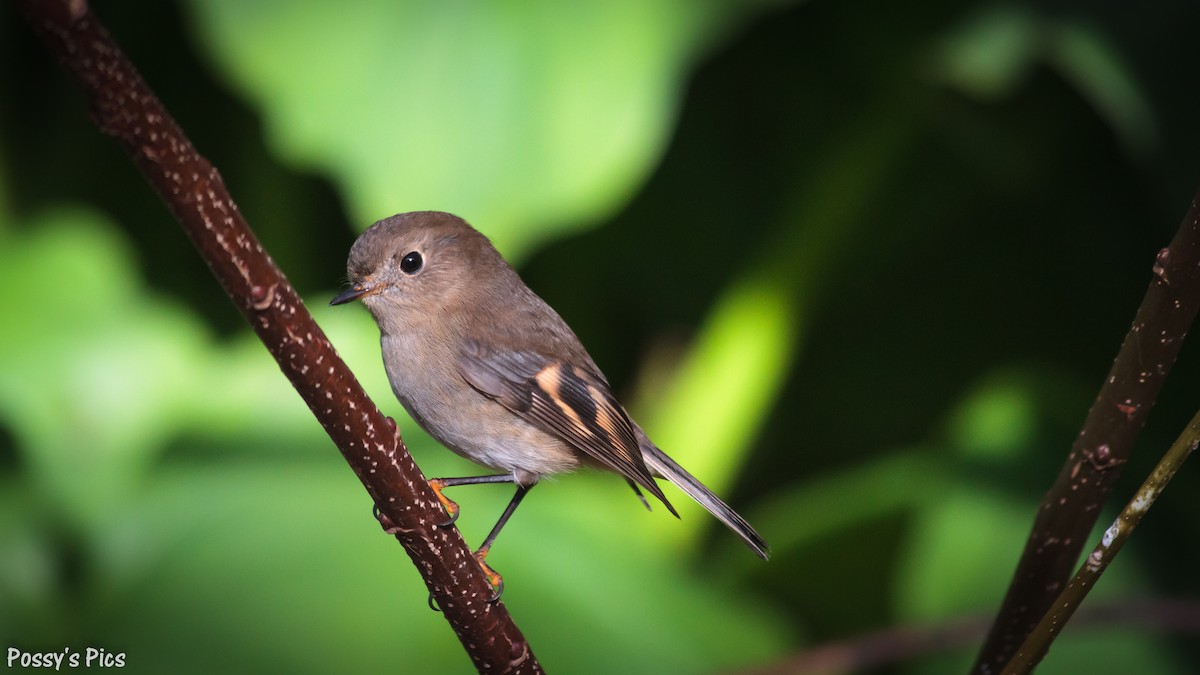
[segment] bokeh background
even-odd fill
[[[382,375],[375,327],[361,307],[330,308],[352,239],[374,220],[414,208],[455,211],[483,230],[578,332],[626,402],[660,444],[756,523],[775,549],[766,565],[675,491],[683,520],[645,511],[621,480],[587,473],[547,482],[522,507],[489,559],[507,580],[506,602],[550,672],[705,673],[768,665],[821,645],[895,627],[919,629],[992,613],[1000,602],[1040,497],[1054,477],[1149,282],[1155,253],[1170,240],[1200,180],[1198,6],[1195,2],[807,2],[661,0],[422,3],[197,0],[189,2],[97,3],[97,12],[204,154],[219,168],[251,224],[378,403],[396,418],[426,475],[470,475],[476,469],[436,445],[404,418]],[[12,6],[0,7],[0,647],[125,652],[128,672],[468,672],[470,665],[399,546],[379,530],[365,492],[129,161],[90,125],[81,97],[39,47]],[[1088,602],[1111,608],[1200,601],[1199,478],[1185,466]],[[1195,631],[1161,618],[1071,625],[1041,672],[1195,673]],[[1187,346],[1114,497],[1123,503],[1199,404],[1197,349]],[[510,496],[508,487],[458,489],[465,538],[478,543]],[[980,638],[929,650],[884,672],[963,672]]]

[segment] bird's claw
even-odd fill
[[[445,522],[435,524],[435,527],[442,528],[446,528],[454,524],[458,518],[460,511],[458,504],[446,497],[442,491],[446,486],[441,479],[433,479],[428,481],[436,496],[449,518]]]
[[[496,572],[486,563],[485,559],[488,552],[486,549],[481,549],[474,554],[475,558],[493,590],[493,595],[486,601],[490,604],[496,604],[500,599],[504,590],[504,582],[502,576]],[[436,602],[434,595],[430,593],[427,599],[427,603],[431,610],[441,613],[442,611]]]
[[[476,552],[474,556],[481,568],[493,590],[493,595],[488,601],[491,605],[499,601],[504,591],[504,582],[502,576],[491,568],[486,562],[486,557],[488,553],[488,549],[484,548]]]

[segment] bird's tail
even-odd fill
[[[674,484],[708,511],[741,538],[743,542],[761,558],[765,560],[769,558],[769,547],[765,541],[744,518],[737,513],[692,475],[643,436],[640,443],[644,461],[652,472],[665,478]]]

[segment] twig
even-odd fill
[[[988,675],[1006,664],[1058,596],[1075,567],[1085,542],[1150,412],[1200,306],[1200,197],[1198,193],[1172,243],[1158,253],[1153,269],[1153,278],[1115,361],[1056,480],[1039,507],[1035,523],[998,614],[973,670]]]
[[[1049,647],[1119,551],[1161,492],[1200,442],[1200,412],[1198,412],[1160,461],[1154,470],[1103,536],[1100,544],[1096,546],[1051,608],[1043,617],[1003,671],[1003,675],[1023,675],[1032,671],[1045,655]]]
[[[985,616],[958,616],[939,623],[916,626],[891,627],[845,640],[820,645],[774,664],[738,671],[740,675],[807,675],[860,672],[906,662],[921,657],[967,647],[976,643],[989,627]],[[1076,627],[1126,625],[1192,636],[1200,636],[1200,604],[1172,599],[1138,599],[1114,601],[1082,608],[1074,619]]]
[[[249,229],[214,167],[199,154],[87,6],[86,0],[21,0],[27,18],[48,49],[63,63],[87,97],[99,130],[116,138],[170,209],[225,289],[339,449],[378,507],[381,520],[409,553],[430,591],[477,668],[491,672],[542,672],[530,647],[501,602],[489,602],[494,592],[456,529],[433,526],[446,517],[435,496],[401,441],[396,424],[377,409],[304,307],[297,294]]]

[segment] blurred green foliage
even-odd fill
[[[1197,184],[1200,141],[1192,122],[1200,60],[1191,40],[1200,12],[1192,3],[963,3],[601,2],[214,2],[101,4],[98,13],[202,151],[219,167],[251,223],[384,411],[401,416],[381,371],[374,325],[361,309],[327,308],[354,236],[377,218],[422,207],[459,212],[491,237],[574,327],[654,438],[759,526],[776,554],[763,565],[698,508],[648,515],[620,481],[592,473],[547,481],[523,507],[490,559],[507,578],[506,603],[551,672],[711,672],[768,663],[830,640],[995,611],[1041,495],[1053,478],[1148,282],[1155,252],[1168,241]],[[397,544],[379,532],[362,489],[127,160],[90,126],[79,98],[10,9],[0,11],[0,629],[0,647],[125,651],[130,672],[464,672],[471,666]],[[1196,477],[1185,469],[1097,589],[1095,601],[1197,596]],[[1191,672],[1198,652],[1172,631],[1119,624],[1068,628],[1043,672]],[[1198,359],[1186,350],[1117,492],[1127,496],[1194,409]],[[507,488],[457,491],[466,539],[478,543],[509,496]],[[426,475],[465,475],[476,471],[401,419],[404,434]],[[974,654],[966,648],[899,666],[900,672],[962,672]]]

